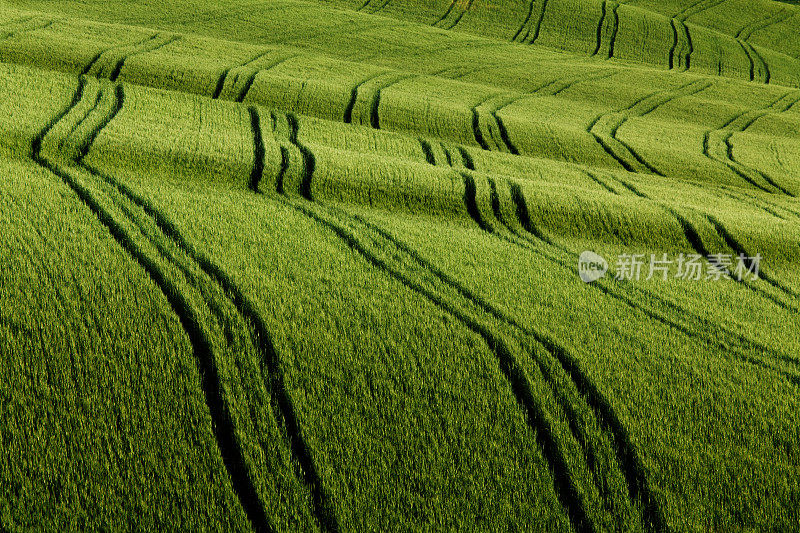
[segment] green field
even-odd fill
[[[139,1],[0,0],[0,531],[150,530],[155,531],[799,531],[800,513],[800,6],[772,0],[209,0]],[[605,258],[609,272],[597,281],[583,282],[585,250]],[[642,276],[634,276],[624,258],[643,260]],[[669,273],[651,270],[659,257],[671,261]],[[701,269],[694,280],[674,268]]]

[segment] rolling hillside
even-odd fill
[[[7,530],[506,531],[783,531],[800,529],[800,53],[800,7],[771,0],[417,0],[179,0],[172,2],[15,0],[0,2],[0,346],[0,529]],[[588,283],[580,278],[586,250],[607,259],[607,275]],[[704,275],[646,271],[656,258],[674,259]],[[622,258],[643,260],[641,277]]]

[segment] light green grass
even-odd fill
[[[209,2],[182,0],[166,11],[154,3],[12,1],[0,4],[0,255],[0,348],[8,369],[0,379],[0,529],[408,530],[611,531],[791,530],[800,527],[800,340],[800,223],[799,54],[779,37],[794,27],[794,8],[768,1],[680,2],[565,0],[542,2],[349,1]],[[615,280],[619,254],[740,254],[761,255],[761,280]],[[590,249],[611,260],[609,276],[590,285],[579,280],[578,255]]]

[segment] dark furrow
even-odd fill
[[[439,143],[445,155],[447,165],[450,167],[453,167],[453,161],[452,156],[449,150],[446,145],[442,142]]]
[[[686,14],[700,5],[705,3],[708,0],[699,0],[686,7],[671,17],[680,20],[685,20],[690,15]]]
[[[74,125],[70,129],[67,133],[58,143],[58,149],[63,150],[69,139],[78,128],[88,119],[91,114],[100,104],[102,96],[102,92],[99,87],[92,105]],[[85,87],[81,90],[85,94]],[[81,150],[79,146],[77,150]],[[85,95],[81,98],[85,98]]]
[[[496,220],[503,226],[507,226],[502,215],[500,201],[495,180],[491,178],[487,178],[488,183],[490,187],[490,199],[493,215]]]
[[[715,230],[729,247],[737,254],[746,258],[744,262],[747,267],[751,268],[755,263],[748,258],[752,257],[744,247],[727,229],[717,218],[711,215],[706,215],[706,219],[711,223]],[[800,299],[800,295],[780,282],[763,269],[759,269],[759,277],[775,288],[794,300]]]
[[[619,124],[611,130],[611,138],[618,142],[638,163],[651,173],[658,176],[664,177],[665,175],[646,160],[630,145],[617,137],[617,132],[622,124]]]
[[[459,24],[464,15],[470,10],[475,0],[468,0],[468,2],[464,9],[462,10],[451,25],[446,29],[451,30],[458,24]]]
[[[547,353],[553,361],[545,361],[535,349],[532,360],[542,375],[551,394],[565,414],[568,429],[579,447],[588,471],[592,476],[593,484],[605,506],[610,504],[613,509],[618,509],[617,502],[609,492],[602,472],[598,467],[598,459],[597,441],[585,432],[581,423],[581,417],[573,403],[577,396],[579,402],[584,398],[573,381],[575,393],[570,390],[565,390],[564,379],[570,379],[560,362],[551,351]],[[526,337],[533,337],[547,352],[547,349],[539,340],[542,336],[523,326],[518,322],[472,292],[458,281],[451,277],[423,258],[410,247],[380,227],[367,221],[357,215],[350,215],[364,226],[378,234],[408,257],[421,268],[433,274],[441,283],[454,290],[463,298]],[[512,229],[503,220],[496,183],[492,178],[486,178],[489,184],[493,216],[498,222],[513,233]],[[597,412],[593,411],[592,417],[607,437],[612,437],[611,433],[597,417]],[[578,530],[593,530],[598,529],[592,522],[579,524]],[[494,236],[507,241],[507,237],[492,231]],[[609,441],[609,451],[617,457],[614,447]],[[617,463],[617,472],[625,479],[623,471]],[[583,400],[587,408],[592,407]],[[559,373],[559,366],[563,374]],[[532,246],[527,247],[533,251]],[[570,389],[568,384],[565,389]]]
[[[690,82],[673,91],[667,97],[660,100],[656,100],[653,104],[641,112],[638,113],[634,116],[643,117],[669,102],[673,101],[677,98],[695,95],[707,89],[712,86],[712,82],[703,82],[694,89],[687,92],[682,92],[698,82]],[[629,120],[628,116],[623,115],[623,120],[614,126],[610,131],[610,137],[618,142],[635,160],[649,171],[656,175],[663,176],[665,175],[648,162],[631,146],[623,140],[618,138],[617,134],[622,125]],[[632,111],[637,105],[646,101],[650,96],[641,100],[627,109]],[[661,91],[651,96],[665,93],[668,91]]]
[[[493,230],[483,218],[480,213],[477,203],[477,193],[475,180],[469,172],[461,172],[464,182],[464,201],[467,212],[470,216],[482,230],[491,232]]]
[[[498,116],[497,112],[492,112],[492,116],[497,124],[500,135],[503,142],[509,151],[513,155],[519,155],[519,151],[515,146],[510,139],[508,132],[502,119]]]
[[[265,147],[261,127],[260,117],[258,111],[255,107],[251,106],[248,109],[250,119],[250,123],[254,139],[254,162],[248,186],[254,192],[258,192],[259,183],[263,174],[265,161]]]
[[[575,78],[568,82],[560,84],[556,90],[548,92],[550,96],[557,96],[563,92],[580,83],[591,81],[596,81],[609,78],[617,74],[617,72],[609,72],[611,73],[606,73],[595,76],[588,77],[581,77]]]
[[[619,193],[604,181],[600,179],[597,175],[587,171],[586,174],[590,179],[599,185],[604,189],[612,194],[619,195]]]
[[[101,51],[96,54],[86,65],[81,71],[81,75],[88,75],[90,71],[103,55],[111,49],[109,48]]]
[[[790,196],[795,196],[774,182],[772,178],[757,170],[738,163],[733,157],[733,148],[731,140],[734,131],[727,131],[733,125],[747,117],[746,121],[736,127],[736,131],[743,132],[760,118],[768,114],[770,110],[782,112],[791,108],[799,100],[790,98],[794,94],[792,90],[774,101],[758,112],[746,111],[733,117],[715,131],[728,133],[723,139],[723,144],[725,148],[725,160],[710,155],[710,137],[713,131],[705,132],[703,140],[703,154],[711,160],[722,164],[744,180],[755,187],[769,193],[774,192],[757,182],[742,169],[752,172],[756,174],[778,190]],[[779,104],[785,100],[784,105]]]
[[[675,60],[675,55],[679,42],[679,35],[677,26],[678,22],[674,19],[670,19],[673,36],[673,42],[669,52],[668,67],[670,70],[674,69]],[[600,42],[598,38],[598,48],[595,54],[599,51]],[[598,36],[599,38],[599,31]]]
[[[419,141],[426,160],[428,164],[432,165],[436,165],[436,161],[430,144],[427,140],[420,138]]]
[[[218,99],[224,87],[225,82],[229,74],[233,67],[228,68],[223,70],[217,81],[216,85],[211,97],[213,99]]]
[[[763,83],[769,83],[771,76],[771,72],[767,64],[759,52],[748,42],[738,39],[737,41],[748,57],[750,73],[750,81],[756,81],[756,74],[759,73],[763,79],[760,81]]]
[[[478,109],[484,102],[488,100],[487,98],[472,108],[472,122],[473,134],[478,145],[484,150],[490,151],[490,148],[481,131],[480,122],[480,114]]]
[[[776,350],[717,324],[645,289],[641,289],[623,281],[619,282],[627,288],[636,292],[642,297],[655,299],[661,307],[671,310],[679,316],[685,316],[691,319],[692,323],[702,325],[697,331],[692,330],[655,310],[641,305],[638,301],[612,289],[603,279],[589,285],[610,297],[619,300],[634,309],[665,325],[683,333],[689,337],[700,338],[726,354],[734,347],[736,357],[744,362],[784,374],[786,370],[768,365],[764,361],[753,358],[740,350],[751,350],[770,355],[780,361],[797,366],[799,362]],[[512,184],[512,199],[517,206],[517,216],[523,229],[540,241],[577,260],[577,254],[562,246],[556,244],[542,233],[531,221],[524,199],[518,184]],[[688,220],[668,206],[660,205],[677,219],[684,231],[686,237],[694,250],[702,255],[708,254],[700,236]],[[577,273],[575,266],[557,258],[543,255],[549,260]],[[614,178],[636,195],[645,199],[651,200],[630,184]],[[724,334],[726,338],[720,339],[719,334]],[[717,333],[704,333],[713,331]]]
[[[763,73],[763,83],[769,84],[771,80],[771,71],[766,61],[753,45],[748,42],[744,42],[750,51],[753,56],[759,64]]]
[[[751,37],[753,33],[784,21],[795,15],[788,9],[782,9],[774,15],[750,23],[746,25],[736,33],[735,38],[746,41]]]
[[[795,195],[776,182],[772,177],[758,169],[747,167],[736,160],[733,153],[733,146],[731,139],[734,132],[730,132],[724,137],[724,142],[726,149],[726,156],[729,161],[735,165],[739,165],[746,169],[755,173],[773,187],[782,193],[790,197],[795,197]],[[744,171],[739,173],[743,175]],[[743,129],[739,131],[744,131]]]
[[[606,153],[611,157],[625,170],[629,172],[635,172],[635,169],[631,165],[615,152],[609,144],[599,135],[592,130],[604,115],[600,115],[591,122],[587,128],[587,132],[591,135]]]
[[[370,4],[372,0],[366,0],[361,6],[356,9],[356,11],[361,11],[365,8]]]
[[[296,473],[311,491],[314,516],[324,530],[338,531],[338,524],[323,490],[320,478],[309,449],[302,436],[294,405],[286,387],[278,356],[272,341],[268,328],[253,304],[226,273],[217,265],[196,250],[171,222],[159,211],[125,185],[109,176],[100,176],[128,199],[143,209],[153,220],[160,231],[200,266],[204,273],[217,284],[249,326],[253,344],[259,351],[267,367],[271,406],[278,424],[284,428],[288,441],[288,446],[299,465]],[[257,108],[249,107],[254,139],[254,170],[252,176],[260,178],[265,164],[265,149]],[[314,161],[306,162],[305,148],[297,144],[297,124],[293,115],[289,122],[294,141],[301,150],[309,172],[313,173]],[[100,129],[109,123],[120,110],[124,102],[123,86],[117,85],[117,107]],[[88,171],[93,170],[79,161]],[[252,190],[257,191],[257,184]]]
[[[203,272],[219,286],[240,314],[251,327],[251,337],[267,366],[267,378],[270,394],[270,401],[277,423],[285,429],[288,440],[287,445],[299,463],[296,473],[310,489],[314,505],[313,513],[324,529],[338,531],[338,526],[322,490],[321,482],[309,450],[302,437],[294,406],[286,388],[277,353],[271,340],[271,336],[267,327],[253,303],[244,294],[230,277],[217,265],[196,250],[179,231],[176,226],[146,200],[120,182],[110,177],[105,177],[107,181],[151,217],[161,232],[167,237],[173,240],[177,246],[199,265]],[[259,152],[264,150],[263,145]]]
[[[527,25],[532,17],[534,4],[537,0],[530,0],[529,5],[528,12],[526,16],[515,34],[510,41],[515,42]]]
[[[413,75],[404,75],[376,88],[376,89],[373,95],[370,111],[370,123],[373,129],[380,129],[380,121],[379,110],[382,91],[402,81],[413,77]]]
[[[679,222],[684,231],[685,237],[695,251],[717,267],[721,266],[709,259],[711,254],[704,244],[700,235],[691,222],[672,207],[656,202]],[[710,215],[703,213],[704,217],[724,240],[728,246],[737,253],[743,253],[747,255],[744,250],[725,229],[717,219]],[[735,278],[728,272],[732,280],[743,285],[760,296],[764,297],[785,310],[794,310],[793,308],[771,294],[745,281]],[[767,279],[767,276],[761,276],[764,280],[794,298],[800,296],[787,289],[773,279]],[[621,180],[618,180],[638,196],[652,201],[652,199]]]
[[[541,5],[536,22],[533,26],[533,34],[529,40],[530,31],[530,27],[526,34],[524,38],[523,36],[522,42],[526,42],[529,44],[534,44],[539,37],[544,17],[545,17],[547,6],[549,0],[541,0]]]
[[[738,43],[744,52],[749,62],[749,75],[750,81],[755,81],[755,61],[750,51],[744,42],[745,41],[737,40]]]
[[[792,209],[775,203],[768,200],[762,199],[746,191],[737,188],[736,193],[740,195],[748,198],[757,202],[760,202],[770,206],[776,209],[780,209],[790,214],[795,217],[800,218],[800,211],[796,211]]]
[[[612,32],[609,41],[609,45],[608,58],[612,58],[614,56],[614,52],[616,41],[617,36],[619,28],[619,17],[618,13],[619,3],[615,2],[612,2],[612,13],[613,17]]]
[[[311,186],[314,172],[316,167],[316,161],[313,152],[306,147],[303,143],[299,142],[298,137],[299,128],[297,116],[292,113],[287,113],[286,116],[289,127],[289,142],[297,148],[301,153],[303,169],[303,176],[300,193],[306,200],[313,201]]]
[[[728,0],[705,0],[692,5],[688,7],[678,14],[676,17],[684,21],[690,17],[717,6],[727,1]]]
[[[385,0],[381,5],[371,12],[371,14],[375,14],[377,13],[386,7],[392,0]]]
[[[596,47],[594,51],[591,55],[595,56],[599,53],[602,43],[602,33],[605,23],[607,15],[607,2],[603,1],[601,4],[601,17],[598,24],[597,28],[596,37]]]
[[[730,170],[736,175],[752,186],[764,192],[772,193],[774,192],[757,182],[751,177],[737,167],[732,161],[726,160],[721,160],[711,155],[709,151],[710,133],[712,132],[707,132],[704,137],[704,153],[708,158],[721,164]]]
[[[229,67],[223,71],[218,79],[213,93],[212,94],[212,99],[218,99],[220,96],[223,89],[228,76],[232,70],[237,67]],[[245,66],[251,63],[264,56],[266,53],[263,52],[256,55],[242,63],[236,66],[240,68]]]
[[[459,145],[458,149],[460,153],[463,163],[464,167],[470,170],[475,170],[474,162],[472,157],[469,153],[467,149]]]
[[[618,177],[613,178],[619,183],[626,189],[634,195],[644,199],[651,200],[650,198],[639,190],[633,185],[629,182]]]
[[[504,339],[498,336],[478,320],[463,312],[437,294],[426,288],[374,255],[361,244],[356,236],[345,227],[329,220],[303,205],[282,199],[285,205],[313,220],[323,227],[331,231],[350,248],[356,252],[376,268],[398,281],[413,292],[423,297],[459,321],[468,329],[482,338],[494,356],[518,404],[525,415],[526,421],[534,431],[536,440],[544,458],[550,467],[557,495],[573,526],[578,531],[591,530],[592,525],[588,519],[576,487],[568,475],[569,466],[558,444],[547,416],[535,398],[525,372],[516,360]]]
[[[107,53],[122,47],[136,47],[141,46],[150,41],[156,38],[159,34],[155,34],[136,42],[124,44],[125,45],[117,45],[106,48],[96,54],[82,70],[81,75],[88,75],[90,71],[99,60]]]
[[[302,54],[293,54],[285,57],[270,64],[261,69],[257,69],[249,75],[238,95],[235,100],[237,102],[243,102],[250,90],[258,74],[272,69]]]
[[[665,526],[664,519],[651,493],[643,464],[636,453],[631,441],[630,436],[608,401],[591,380],[587,378],[574,358],[551,337],[535,331],[527,330],[544,348],[554,356],[592,409],[597,415],[597,419],[602,425],[607,424],[607,431],[612,435],[617,457],[627,484],[631,501],[641,501],[643,506],[643,519],[653,530],[663,530]],[[525,231],[537,239],[550,245],[555,246],[550,239],[545,236],[532,224],[527,205],[519,184],[511,182],[511,198],[515,205],[518,221]]]
[[[681,22],[682,27],[685,34],[688,49],[684,57],[684,64],[685,70],[689,70],[691,63],[691,57],[694,52],[694,47],[692,38],[689,30],[689,26],[685,23]],[[721,62],[720,64],[720,76],[721,74]]]
[[[343,116],[343,121],[346,123],[352,123],[352,113],[357,101],[359,89],[366,83],[384,74],[383,72],[379,72],[363,79],[355,86],[351,90],[351,94]]]
[[[732,281],[739,283],[749,289],[756,294],[770,301],[780,308],[789,311],[800,312],[800,308],[793,307],[766,291],[748,282],[744,279],[740,280],[736,278],[725,268]],[[709,253],[703,244],[699,235],[690,222],[682,217],[673,209],[666,209],[675,216],[684,221],[691,230],[696,240],[689,240],[693,247],[699,254],[704,256],[711,263],[713,262],[708,259]],[[736,243],[713,216],[703,213],[704,217],[726,243],[730,247],[735,250],[734,246]],[[764,276],[760,277],[769,283]],[[731,238],[731,242],[727,241]],[[781,289],[781,287],[775,287]]]
[[[132,51],[131,53],[120,58],[112,70],[108,77],[109,80],[113,82],[117,80],[126,61],[131,57],[139,54],[152,52],[168,45],[180,39],[180,36],[172,36],[161,44],[152,48],[145,48]],[[156,34],[153,38],[154,39],[160,35]],[[143,44],[146,44],[146,40]]]
[[[140,266],[160,289],[189,337],[197,364],[203,392],[212,421],[212,430],[233,488],[254,530],[259,531],[271,530],[254,486],[248,474],[246,464],[239,444],[234,437],[234,425],[221,391],[218,371],[212,353],[211,344],[203,331],[199,321],[185,295],[171,282],[158,265],[136,244],[135,240],[82,184],[63,168],[40,154],[41,143],[57,122],[65,117],[81,98],[85,82],[81,77],[71,105],[50,123],[32,140],[32,159],[43,168],[58,176],[102,223],[117,242]]]
[[[763,211],[776,218],[786,221],[788,219],[767,205],[767,204],[763,203],[757,199],[755,205],[753,202],[754,198],[747,198],[746,196],[737,194],[737,192],[725,189],[719,192],[724,195],[738,202],[742,202],[751,204]]]
[[[284,146],[280,146],[281,156],[281,166],[278,177],[276,181],[276,191],[281,194],[284,194],[284,183],[285,175],[288,170],[290,162],[290,155],[288,149]]]
[[[454,8],[457,2],[462,0],[451,0],[451,2],[449,6],[445,12],[437,21],[433,23],[433,26],[437,26],[445,20],[450,14]]]

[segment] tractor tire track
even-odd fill
[[[620,4],[617,2],[611,2],[612,25],[611,30],[611,35],[609,40],[608,53],[608,57],[609,59],[614,57],[614,53],[616,42],[617,37],[619,29],[619,18],[618,9]]]
[[[380,72],[366,77],[359,81],[351,90],[350,98],[344,112],[343,118],[343,122],[348,123],[352,123],[352,113],[358,99],[360,89],[367,83],[386,73],[384,72]]]
[[[88,65],[84,67],[83,74],[87,75],[91,75],[98,78],[104,77],[113,82],[117,80],[126,61],[133,56],[154,51],[166,46],[181,39],[181,36],[157,33],[136,43],[125,45],[112,47],[102,52],[93,58]],[[110,63],[104,66],[100,63],[104,61]]]
[[[773,25],[778,24],[794,17],[796,15],[789,9],[784,8],[771,16],[754,21],[744,26],[735,34],[735,38],[746,41],[757,31],[759,31]]]
[[[607,14],[607,2],[603,1],[601,4],[601,17],[598,24],[596,32],[596,47],[594,51],[590,56],[597,56],[602,46],[602,36],[604,27],[606,22]]]
[[[101,222],[117,242],[143,269],[160,289],[180,321],[190,340],[198,366],[203,393],[213,422],[212,427],[219,450],[235,492],[253,528],[258,531],[266,531],[270,529],[262,508],[255,488],[250,480],[242,451],[235,439],[233,423],[221,391],[218,370],[213,360],[210,341],[203,332],[200,322],[187,299],[162,270],[160,266],[137,245],[135,239],[93,195],[90,190],[65,167],[44,156],[41,151],[42,142],[55,125],[67,116],[82,98],[85,82],[81,77],[71,104],[49,123],[33,140],[31,152],[33,160],[42,167],[60,178]]]
[[[706,218],[727,245],[732,250],[741,257],[749,258],[753,257],[745,248],[727,229],[717,218],[711,215],[706,215]],[[783,293],[793,301],[800,301],[800,294],[790,289],[767,272],[763,268],[759,270],[759,278],[763,280],[776,289]],[[753,267],[753,261],[749,259],[744,262],[748,268]],[[800,313],[800,307],[786,306],[785,308],[793,310]]]
[[[610,442],[621,442],[618,434],[608,428],[604,430],[609,442],[600,441],[585,431],[587,410],[594,413],[589,424],[599,425],[601,420],[608,420],[609,414],[599,415],[596,404],[582,409],[574,405],[578,398],[584,398],[588,392],[586,383],[572,375],[567,378],[567,354],[551,340],[525,327],[473,294],[458,282],[451,278],[423,259],[409,247],[375,226],[356,216],[362,224],[369,225],[371,230],[381,233],[381,237],[390,243],[385,245],[396,247],[424,270],[432,273],[463,297],[477,304],[479,308],[526,336],[532,337],[549,351],[551,357],[558,352],[558,363],[555,367],[538,357],[535,361],[547,384],[550,392],[566,415],[570,433],[580,448],[580,453],[590,474],[599,498],[604,501],[605,515],[618,517],[625,514],[621,509],[632,509],[636,506],[630,498],[637,497],[640,484],[633,467],[628,467],[625,474],[618,465],[623,460],[630,461],[629,454],[622,453],[619,449],[612,451]],[[464,203],[468,214],[483,231],[499,236],[499,232],[481,214],[478,206],[475,181],[471,172],[459,171],[464,180]],[[630,488],[625,496],[607,494],[610,486],[619,486],[609,482],[599,468],[600,461],[608,467],[618,469],[619,477]],[[491,191],[491,205],[496,219],[501,225],[505,224],[500,209],[500,204],[495,182],[490,177],[488,181]],[[647,516],[648,523],[653,523],[654,517]],[[584,522],[583,527],[596,527]],[[619,501],[620,496],[625,504]]]
[[[243,62],[236,66],[227,68],[223,71],[218,79],[211,97],[213,99],[219,99],[226,83],[229,75],[234,69],[241,69],[265,56],[268,52],[261,52]],[[234,84],[237,82],[234,79]]]
[[[800,361],[759,342],[751,339],[735,331],[711,322],[706,318],[648,290],[620,280],[614,284],[602,279],[589,286],[647,316],[691,338],[700,339],[723,354],[732,353],[740,361],[780,374],[793,384],[800,385],[800,373],[791,372],[764,359],[752,356],[747,352],[756,352],[762,355],[768,355],[800,372]],[[518,184],[512,183],[512,196],[516,206],[516,215],[521,227],[531,237],[531,241],[534,245],[539,242],[570,258],[568,262],[541,249],[542,256],[577,275],[578,271],[576,267],[578,255],[567,248],[554,242],[535,226],[531,220],[525,199]],[[692,248],[703,256],[708,254],[702,241],[694,227],[680,214],[672,210],[669,215],[676,216]],[[614,178],[638,197],[649,200],[648,197],[626,182]],[[678,322],[661,310],[666,308],[676,316],[685,318],[686,322],[694,327]],[[653,300],[657,305],[652,308],[641,304],[641,300]],[[519,232],[511,230],[520,237],[526,239]],[[615,289],[618,284],[624,291]],[[628,296],[625,292],[630,292],[633,296]]]
[[[281,197],[276,197],[286,206],[312,220],[338,237],[347,246],[376,268],[457,320],[470,331],[481,337],[496,360],[529,426],[534,431],[538,445],[552,472],[557,495],[575,529],[579,531],[592,530],[577,490],[570,478],[562,474],[569,471],[569,465],[556,439],[548,414],[536,399],[525,371],[516,359],[508,341],[502,336],[495,333],[479,319],[418,282],[373,253],[347,225],[339,222],[337,215],[319,213],[326,208],[317,204],[306,205]]]
[[[679,37],[681,33],[686,44],[685,52],[681,56],[683,61],[677,60],[677,66],[683,70],[689,70],[691,65],[691,57],[694,52],[693,42],[687,23],[687,19],[706,10],[717,6],[728,0],[700,0],[678,12],[670,18],[673,34],[674,41],[670,51],[669,62],[669,67],[671,70],[676,67],[676,61],[675,56],[679,47]]]
[[[776,190],[789,197],[795,197],[795,195],[783,187],[767,174],[757,169],[741,164],[734,158],[732,138],[735,133],[743,133],[759,119],[769,114],[786,112],[800,100],[800,94],[796,91],[790,91],[763,108],[755,110],[748,110],[737,115],[715,130],[709,130],[704,133],[703,142],[703,155],[710,160],[715,162],[730,170],[737,176],[752,186],[765,192],[772,193]],[[760,181],[774,188],[771,189],[758,181]]]
[[[744,194],[740,191],[733,190],[723,187],[720,193],[736,201],[750,204],[756,207],[762,211],[780,220],[785,221],[788,219],[787,218],[774,209],[767,203],[762,201],[756,197]]]
[[[335,220],[346,219],[351,223],[355,220],[362,229],[365,225],[353,217],[339,213],[331,215],[335,208],[311,203],[321,210],[326,210],[330,215],[325,216],[299,202],[294,202],[286,198],[285,204],[313,219],[334,232],[341,239],[373,265],[455,317],[469,329],[481,336],[494,354],[531,427],[536,430],[540,446],[555,475],[556,491],[577,530],[594,530],[588,519],[578,490],[570,478],[560,474],[571,471],[563,454],[562,447],[557,441],[546,413],[533,396],[532,389],[525,372],[517,361],[503,337],[484,324],[470,312],[465,312],[446,298],[420,284],[397,268],[370,251],[368,247],[362,244],[359,237],[344,224]],[[470,214],[480,220],[478,208],[475,201],[474,184],[471,191],[469,172],[465,172],[465,201]],[[311,181],[314,171],[306,166],[304,170],[306,176],[304,181]],[[289,139],[299,149],[304,146],[295,139]],[[306,195],[303,200],[310,200]]]
[[[674,18],[670,20],[673,33],[673,43],[670,50],[668,64],[670,70],[689,71],[691,64],[691,57],[694,51],[692,38],[687,24],[682,20]],[[681,45],[685,42],[685,46]]]
[[[620,178],[615,179],[635,195],[643,199],[653,202],[678,221],[684,231],[685,236],[695,252],[717,267],[725,270],[730,279],[743,285],[760,296],[770,301],[784,310],[800,312],[800,307],[795,307],[781,300],[768,292],[748,281],[734,277],[723,265],[719,265],[709,258],[711,254],[705,245],[699,232],[689,220],[675,209],[661,202],[654,200],[633,186]],[[722,239],[731,250],[738,254],[742,254],[746,257],[750,257],[743,248],[714,216],[694,210],[707,222]],[[778,282],[766,273],[761,272],[760,278],[793,299],[800,298],[800,296]]]
[[[688,6],[672,17],[681,21],[685,21],[689,18],[709,9],[713,8],[727,1],[728,0],[701,0]]]
[[[464,16],[472,7],[474,0],[468,0],[466,5],[460,12],[449,27],[445,28],[448,30],[452,30],[457,25],[458,25]],[[463,0],[458,0],[459,2],[463,2]]]
[[[158,210],[143,198],[113,177],[99,175],[130,201],[150,216],[160,232],[175,243],[179,250],[189,256],[218,287],[250,329],[251,339],[267,369],[265,379],[268,383],[269,398],[274,417],[288,440],[285,444],[297,461],[299,467],[295,473],[310,490],[312,498],[312,513],[323,530],[338,531],[338,525],[327,498],[323,491],[322,484],[308,447],[302,437],[294,404],[287,390],[278,355],[272,342],[268,328],[253,304],[226,273],[217,265],[196,250],[171,222]],[[250,124],[254,138],[254,162],[250,185],[251,190],[257,190],[258,180],[263,172],[265,161],[265,148],[261,131],[260,119],[257,108],[249,107]],[[122,85],[117,85],[117,105],[112,114],[90,140],[90,145],[103,127],[121,110],[124,100]],[[78,162],[92,173],[97,172],[82,161]],[[90,149],[87,145],[84,155]]]
[[[667,103],[677,99],[696,95],[712,87],[713,83],[706,81],[698,81],[696,82],[691,82],[676,89],[654,95],[654,97],[649,103],[650,98],[646,99],[631,107],[626,112],[622,114],[621,119],[614,123],[609,131],[610,138],[615,140],[643,167],[648,171],[656,175],[663,176],[661,172],[649,163],[630,145],[618,137],[618,131],[626,122],[632,118],[640,118],[645,116]]]
[[[759,52],[748,42],[738,39],[737,42],[745,53],[749,63],[749,77],[750,81],[756,81],[757,73],[761,83],[768,84],[771,78],[771,72],[767,64]]]
[[[384,9],[392,0],[385,0],[380,6],[373,10],[370,14],[375,14]]]
[[[402,75],[400,76],[395,76],[387,82],[380,85],[375,89],[371,97],[370,118],[370,124],[373,129],[380,130],[380,115],[379,111],[382,92],[383,90],[387,89],[400,82],[415,77],[412,75]]]
[[[457,2],[461,1],[463,0],[451,0],[451,2],[447,9],[441,17],[431,25],[437,27],[448,18],[455,7]]]
[[[511,140],[505,124],[498,114],[504,108],[531,95],[527,94],[519,95],[510,95],[501,93],[485,98],[471,109],[473,134],[477,143],[485,150],[492,150],[483,134],[483,124],[485,123],[489,138],[493,141],[498,150],[504,150],[513,155],[519,155],[519,151]],[[491,116],[491,121],[482,120],[485,115]]]
[[[660,90],[640,98],[624,109],[598,116],[588,125],[587,130],[607,153],[613,157],[627,172],[644,172],[664,176],[661,172],[649,163],[632,147],[617,137],[619,129],[631,118],[640,118],[654,111],[665,104],[675,99],[693,95],[709,88],[713,84],[710,82],[694,81],[675,89]]]
[[[540,1],[540,6],[536,21],[533,25],[528,27],[525,35],[520,42],[530,44],[534,44],[539,38],[548,3],[549,0],[537,0]],[[530,34],[532,29],[532,35]]]
[[[516,33],[514,35],[511,40],[512,42],[516,42],[518,37],[520,36],[522,32],[527,26],[532,16],[534,7],[535,0],[530,0],[527,14]]]
[[[276,353],[266,325],[255,310],[254,306],[220,268],[195,250],[166,217],[141,197],[112,177],[101,173],[87,164],[83,160],[100,131],[114,119],[124,104],[124,92],[121,85],[116,85],[112,107],[83,142],[73,163],[109,188],[115,189],[124,200],[140,208],[146,215],[158,234],[197,265],[240,317],[248,332],[252,345],[266,366],[264,378],[268,387],[269,402],[280,431],[288,440],[284,443],[298,461],[296,474],[310,490],[314,505],[312,512],[323,528],[337,530],[336,522],[321,494],[321,487],[308,450],[301,438],[293,405],[286,390]],[[154,273],[147,270],[151,275],[160,276],[163,281],[160,285],[169,298],[173,299],[182,321],[189,329],[204,381],[204,389],[214,422],[215,434],[235,491],[251,523],[256,530],[271,530],[258,494],[249,476],[247,464],[235,434],[234,422],[223,394],[212,343],[196,315],[186,317],[185,310],[191,308],[185,296],[162,271]],[[222,326],[222,312],[217,301],[204,289],[182,263],[169,255],[163,245],[155,241],[124,205],[117,205],[159,251],[165,259],[183,272],[188,282],[197,288],[208,306]],[[260,123],[255,109],[251,107],[251,123],[254,133],[260,133]],[[264,147],[253,146],[263,170]],[[41,157],[40,159],[58,169],[61,165]],[[38,155],[40,144],[33,148]],[[258,159],[254,168],[260,167]],[[254,136],[256,144],[260,137]]]
[[[262,68],[254,70],[249,74],[234,100],[235,101],[240,103],[244,101],[253,85],[256,78],[259,74],[277,67],[303,54],[290,54],[279,59]],[[237,80],[239,75],[237,74]]]

